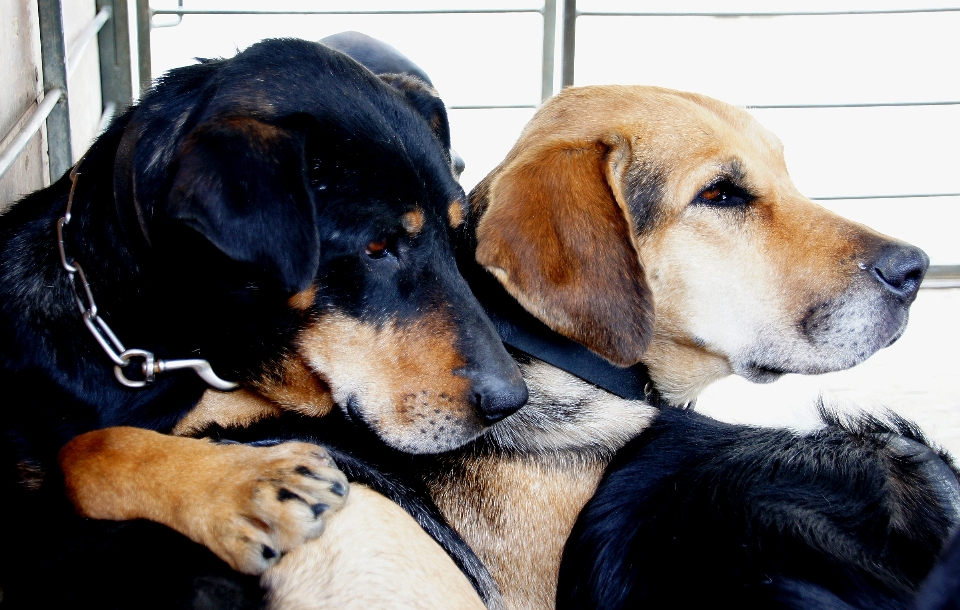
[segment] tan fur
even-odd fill
[[[281,368],[272,375],[254,384],[255,392],[251,387],[229,392],[207,390],[197,405],[177,423],[172,433],[179,436],[191,436],[202,433],[205,429],[214,424],[224,427],[246,427],[263,419],[275,417],[286,411],[293,411],[311,417],[321,417],[329,413],[334,406],[329,386],[298,358],[293,357],[284,361]]]
[[[484,605],[469,582],[450,558],[420,527],[409,515],[391,501],[363,486],[354,485],[343,509],[329,519],[323,536],[305,544],[287,554],[281,562],[263,574],[261,583],[268,591],[268,608],[290,610],[326,609],[435,610],[484,610]]]
[[[171,433],[178,436],[195,436],[214,424],[225,428],[232,427],[246,427],[261,420],[282,415],[283,409],[259,395],[246,389],[242,389],[232,392],[222,392],[207,390],[202,397],[200,403],[176,424]]]
[[[485,427],[471,403],[469,380],[455,373],[463,361],[453,348],[455,342],[444,319],[438,314],[425,314],[415,326],[402,326],[393,321],[376,326],[339,314],[331,314],[319,318],[304,331],[301,340],[301,352],[315,370],[321,371],[329,381],[336,404],[358,403],[358,415],[382,438],[395,447],[413,453],[436,450],[446,445],[452,448],[477,435]]]
[[[321,417],[329,413],[334,406],[330,387],[322,376],[312,370],[300,355],[289,357],[283,361],[278,371],[254,384],[260,394],[285,410],[293,411],[309,417]]]
[[[423,213],[420,209],[415,209],[401,216],[401,223],[405,231],[412,236],[416,236],[422,230],[425,221]]]
[[[449,461],[455,465],[430,481],[432,497],[446,517],[483,561],[499,585],[506,607],[515,610],[552,609],[562,549],[579,512],[593,494],[608,460],[624,444],[649,425],[657,410],[644,402],[623,400],[562,370],[535,359],[520,366],[531,396],[527,405],[517,413],[493,426],[484,438],[496,450],[475,455],[470,453]]]
[[[316,285],[312,285],[304,290],[295,294],[289,298],[288,303],[293,309],[303,311],[309,309],[314,304],[316,297]]]
[[[599,482],[605,463],[599,460],[586,460],[575,466],[564,461],[532,460],[522,458],[491,460],[484,458],[467,459],[458,466],[460,470],[445,484],[442,480],[434,490],[434,499],[444,514],[487,567],[501,588],[506,607],[519,610],[551,608],[555,599],[557,578],[563,547],[580,510],[590,498]],[[481,490],[485,501],[476,503],[463,500]]]
[[[252,447],[244,445],[216,445],[204,440],[175,437],[137,428],[117,427],[90,432],[76,437],[62,449],[59,456],[68,495],[81,516],[99,519],[124,520],[143,518],[165,524],[195,541],[205,545],[230,565],[243,573],[258,574],[278,560],[281,554],[322,533],[325,512],[342,506],[349,485],[323,448],[305,443],[286,443],[272,447]]]
[[[461,226],[465,219],[465,210],[463,202],[458,199],[453,201],[448,208],[448,221],[451,228],[457,228]]]

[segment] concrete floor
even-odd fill
[[[960,288],[922,288],[912,308],[908,328],[897,342],[851,370],[815,376],[789,375],[769,385],[756,385],[737,377],[727,378],[708,388],[698,401],[697,410],[725,421],[808,429],[818,423],[813,405],[821,394],[826,403],[847,410],[860,408],[876,412],[888,408],[919,424],[930,439],[944,447],[960,460]]]

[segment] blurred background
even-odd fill
[[[47,128],[65,103],[61,100],[0,182],[0,206],[60,175],[87,147],[111,113],[167,69],[194,62],[197,57],[228,57],[265,37],[289,36],[315,40],[341,31],[356,30],[390,43],[428,72],[449,108],[454,147],[468,163],[461,181],[468,192],[505,154],[542,99],[566,86],[609,83],[648,84],[699,92],[745,107],[784,142],[789,170],[800,190],[836,212],[923,247],[934,265],[914,306],[910,325],[902,340],[852,370],[813,377],[788,376],[769,386],[756,386],[735,377],[715,384],[698,400],[698,408],[724,420],[809,427],[816,423],[813,405],[819,396],[841,408],[894,409],[918,421],[933,439],[960,453],[960,152],[960,46],[960,3],[941,0],[736,0],[712,1],[680,0],[353,0],[349,3],[321,0],[21,0],[0,5],[3,32],[0,68],[20,83],[0,93],[1,155],[54,87],[67,93],[67,145],[57,140],[63,129]],[[61,41],[51,34],[50,15],[59,10]],[[60,65],[49,57],[50,40],[61,49]],[[94,42],[82,42],[99,18]]]

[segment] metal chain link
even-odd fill
[[[152,352],[141,349],[126,349],[122,343],[103,318],[99,316],[90,285],[80,263],[67,257],[64,239],[64,229],[71,221],[73,200],[83,158],[70,171],[71,185],[64,215],[58,220],[56,228],[61,265],[68,275],[71,288],[84,323],[96,341],[114,364],[115,377],[122,385],[132,388],[142,388],[153,382],[157,374],[172,370],[191,369],[209,385],[215,389],[225,391],[237,389],[239,384],[221,379],[216,375],[208,361],[200,359],[157,360]],[[143,360],[140,369],[145,379],[129,379],[124,370],[135,360]]]

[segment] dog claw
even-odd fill
[[[287,552],[320,535],[325,525],[324,514],[337,510],[344,504],[349,488],[345,475],[334,467],[331,458],[319,459],[326,453],[319,447],[304,443],[290,442],[268,447],[235,447],[241,459],[223,464],[231,469],[229,474],[222,474],[218,488],[221,511],[213,517],[207,517],[211,529],[201,539],[233,568],[248,574],[259,574],[276,562]],[[223,494],[223,480],[232,480],[231,493]]]

